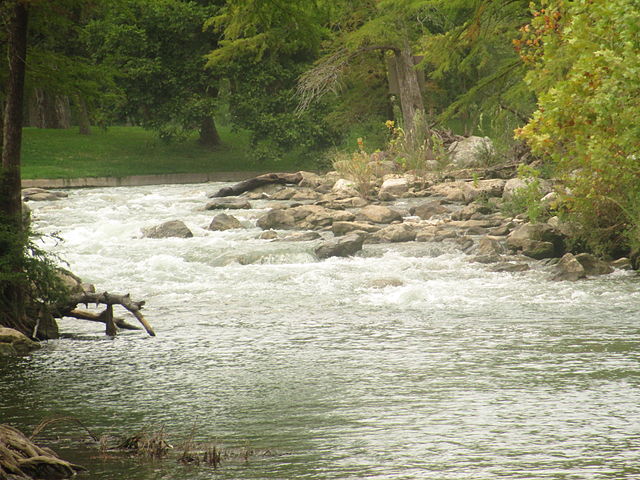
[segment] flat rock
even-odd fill
[[[411,214],[419,217],[424,220],[428,220],[437,215],[447,214],[451,211],[442,205],[440,201],[434,200],[430,200],[410,209]]]
[[[0,356],[24,355],[34,350],[41,348],[39,344],[33,341],[19,331],[10,328],[0,327]]]
[[[361,231],[359,232],[374,233],[382,228],[367,222],[349,221],[338,221],[332,223],[332,231],[335,236],[340,236],[345,235],[352,232]]]
[[[396,210],[380,205],[367,205],[358,212],[355,219],[368,221],[381,224],[388,224],[393,222],[402,220],[402,214]]]

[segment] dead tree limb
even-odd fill
[[[64,314],[67,317],[71,317],[76,318],[82,320],[86,320],[95,322],[106,323],[104,316],[104,312],[101,312],[100,314],[83,310],[75,309],[71,311]],[[131,324],[127,322],[123,319],[119,317],[113,317],[113,321],[118,328],[128,330],[140,330],[143,328]]]
[[[156,336],[153,329],[143,316],[140,311],[145,302],[143,301],[138,302],[131,300],[130,295],[117,295],[106,292],[101,293],[89,292],[83,292],[71,296],[70,300],[73,305],[67,311],[74,310],[78,304],[103,304],[109,306],[116,305],[120,305],[129,311],[139,321],[150,336]]]
[[[225,187],[208,197],[212,198],[232,196],[236,196],[246,192],[251,191],[259,187],[270,184],[298,184],[302,179],[302,174],[299,172],[295,173],[271,173],[258,176],[241,182],[229,187]]]

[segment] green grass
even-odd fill
[[[278,160],[259,162],[252,160],[248,132],[234,132],[222,126],[219,130],[224,145],[210,150],[199,145],[194,137],[183,143],[163,143],[154,133],[138,127],[110,127],[106,132],[95,128],[90,136],[79,135],[76,128],[66,130],[29,128],[23,129],[22,166],[22,179],[45,178],[118,177],[133,175],[180,173],[204,173],[228,171],[277,171],[300,170],[304,166],[298,164],[291,156]]]

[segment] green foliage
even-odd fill
[[[539,106],[532,119],[518,134],[530,144],[534,152],[545,157],[552,163],[565,188],[561,193],[562,211],[579,229],[579,234],[591,250],[605,253],[628,248],[631,238],[637,238],[640,214],[638,198],[640,187],[640,129],[637,120],[640,115],[640,84],[637,80],[640,69],[640,10],[634,0],[577,0],[572,2],[558,0],[540,2],[531,25],[523,30],[522,57],[533,66],[526,80],[539,95]]]
[[[13,298],[5,298],[4,293],[17,287],[23,292],[27,306],[27,311],[33,313],[38,312],[40,308],[49,308],[55,305],[63,304],[69,293],[62,281],[56,273],[58,269],[58,260],[38,245],[41,236],[28,229],[17,230],[14,222],[0,217],[0,311],[8,312],[13,310]]]
[[[449,163],[448,155],[441,139],[427,127],[425,116],[418,112],[414,120],[415,130],[413,137],[408,138],[401,127],[396,127],[394,121],[387,121],[386,125],[389,130],[390,138],[387,149],[401,169],[405,171],[411,171],[419,175],[423,175],[428,171],[443,171]]]
[[[190,135],[191,131],[202,126],[203,119],[213,117],[217,108],[218,74],[204,68],[206,62],[204,55],[215,45],[216,35],[202,31],[202,24],[214,11],[213,7],[203,6],[193,1],[169,0],[121,0],[106,8],[102,15],[89,22],[83,30],[83,40],[93,53],[93,60],[97,63],[118,71],[117,84],[125,96],[123,104],[118,106],[117,110],[121,118],[156,131],[161,139],[168,141],[176,140],[183,141]]]

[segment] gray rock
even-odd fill
[[[530,270],[530,266],[525,263],[506,262],[495,266],[490,269],[491,271],[496,272],[502,273],[506,272],[509,273],[513,273],[522,272]]]
[[[397,178],[389,178],[384,181],[381,186],[379,192],[379,198],[383,200],[388,200],[400,197],[409,191],[409,182],[407,178],[403,177]]]
[[[216,231],[224,231],[232,229],[239,229],[243,228],[241,222],[236,218],[230,215],[223,213],[217,215],[213,218],[211,223],[208,228],[209,230]]]
[[[335,256],[342,257],[351,256],[361,250],[363,245],[363,237],[356,234],[350,234],[343,237],[327,241],[315,249],[316,256],[320,259],[324,259]]]
[[[520,251],[525,255],[529,256],[536,259],[560,257],[564,252],[564,240],[562,235],[548,224],[536,223],[537,224],[526,223],[513,230],[507,237],[507,244],[513,251]]]
[[[359,195],[355,182],[351,180],[343,179],[338,179],[333,186],[331,190],[332,192],[341,198],[347,198],[357,196]]]
[[[273,240],[278,238],[278,234],[276,231],[272,230],[267,230],[263,232],[258,236],[258,239],[267,240]]]
[[[332,231],[335,236],[341,236],[353,232],[359,231],[361,232],[372,233],[380,230],[380,227],[366,222],[338,221],[332,223]]]
[[[309,231],[311,232],[296,232],[277,239],[277,241],[302,242],[305,241],[313,241],[322,237],[318,232]]]
[[[368,243],[385,243],[406,242],[415,240],[417,235],[416,228],[405,223],[395,224],[389,225],[375,233],[370,238],[366,239]]]
[[[249,201],[245,199],[241,198],[233,197],[223,197],[219,198],[216,198],[206,204],[205,210],[226,209],[250,209],[251,205]]]
[[[361,209],[356,216],[356,219],[383,224],[388,224],[393,222],[402,220],[402,214],[395,210],[385,206],[377,205],[368,205]]]
[[[504,254],[506,250],[505,246],[499,241],[495,239],[486,236],[481,238],[478,242],[477,248],[475,252],[478,255],[499,255]]]
[[[143,232],[144,237],[149,238],[167,238],[171,237],[184,238],[188,238],[193,237],[193,233],[189,229],[181,220],[172,220],[156,226],[144,229]]]
[[[493,155],[495,151],[492,141],[487,137],[471,136],[452,143],[448,150],[451,163],[458,168],[467,168],[481,166],[487,163],[487,157]]]
[[[587,276],[596,276],[609,274],[613,272],[613,268],[607,263],[601,260],[590,254],[586,253],[581,253],[575,256],[576,260],[578,260],[583,267]]]
[[[575,281],[586,277],[587,275],[585,270],[581,263],[576,258],[572,253],[566,253],[556,265],[554,275],[552,276],[552,280],[557,281]]]
[[[272,209],[257,220],[257,225],[264,230],[283,229],[290,229],[295,228],[296,220],[292,212],[287,209]]]
[[[443,206],[440,202],[435,200],[431,200],[410,209],[411,214],[419,217],[424,220],[430,220],[433,216],[445,214],[450,212],[450,210]]]
[[[404,285],[404,283],[401,279],[393,278],[380,278],[371,280],[366,284],[370,288],[374,288],[381,289],[389,287],[398,287]]]
[[[40,348],[39,344],[33,341],[20,332],[10,328],[0,327],[0,356],[21,355],[25,355]]]

